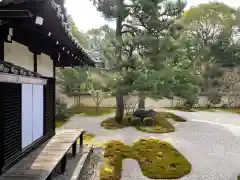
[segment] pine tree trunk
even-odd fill
[[[123,98],[123,94],[119,89],[116,94],[116,109],[115,120],[119,123],[121,123],[122,120],[124,115],[124,105]]]
[[[145,101],[146,97],[142,95],[141,94],[139,98],[138,109],[145,109]]]
[[[122,10],[124,5],[123,4],[123,0],[117,0],[117,11],[116,28],[116,38],[121,45],[122,43],[122,21],[123,23],[122,14]],[[115,120],[120,123],[121,123],[122,120],[124,115],[124,106],[123,97],[123,93],[118,86],[116,94],[116,109]],[[117,63],[118,65],[121,61],[122,57],[122,45],[119,46],[121,47],[117,47],[116,52]],[[121,68],[119,68],[119,71],[121,71]]]
[[[79,102],[77,102],[79,106],[81,103],[81,97],[79,95],[77,96],[78,100],[77,101]]]

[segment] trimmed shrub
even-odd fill
[[[147,117],[143,119],[143,124],[146,126],[154,126],[155,124],[155,120],[151,117]]]
[[[131,125],[136,126],[143,124],[141,122],[141,118],[137,117],[132,117],[131,120]]]
[[[221,108],[228,108],[229,107],[228,104],[223,104],[222,103]]]
[[[67,104],[58,97],[56,99],[56,119],[62,121],[66,120],[67,119],[71,116],[71,112],[70,111],[67,107]]]

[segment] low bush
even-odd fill
[[[63,122],[67,120],[72,114],[70,110],[67,108],[67,104],[62,100],[58,97],[57,99],[56,97],[56,118],[59,123],[56,125],[59,126],[58,124],[61,124],[61,120]]]
[[[222,103],[221,108],[229,108],[228,104],[223,104]]]

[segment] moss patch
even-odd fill
[[[96,136],[92,133],[86,132],[83,134],[83,139],[86,140],[91,140]]]
[[[195,112],[195,110],[193,108],[189,109],[181,107],[177,108],[178,107],[168,107],[170,108],[165,108],[167,109],[176,110],[188,112]]]
[[[56,127],[58,127],[62,126],[65,122],[61,120],[60,122],[60,120],[56,120],[56,124],[55,122]]]
[[[219,111],[223,111],[235,113],[240,113],[240,108],[221,108],[223,107],[216,108],[218,107],[214,108],[203,107],[200,107],[196,108],[189,109],[179,108],[167,108],[170,109],[189,112],[206,111],[212,112]]]
[[[173,120],[177,122],[185,122],[187,121],[183,118],[172,113],[168,112],[158,112],[158,115],[163,118],[168,118]]]
[[[105,119],[105,120],[101,122],[101,126],[105,128],[106,129],[120,129],[125,127],[125,126],[116,122],[114,118],[107,118],[109,119]]]
[[[96,107],[92,107],[83,105],[77,105],[75,106],[74,106],[70,108],[72,113],[75,114],[79,114],[89,116],[99,116],[107,114],[114,112],[114,108],[104,107],[100,107],[97,109]]]
[[[175,131],[175,129],[173,125],[168,121],[167,121],[166,117],[163,116],[162,113],[157,113],[156,120],[156,125],[154,126],[137,126],[136,129],[138,129],[140,131],[151,133],[166,133]]]
[[[177,178],[181,177],[185,175],[191,171],[191,165],[186,158],[181,155],[176,149],[166,142],[155,139],[142,138],[136,142],[132,147],[126,145],[120,141],[111,141],[106,144],[103,161],[100,172],[100,180],[120,180],[121,176],[122,164],[122,160],[126,158],[130,158],[134,159],[138,161],[143,174],[143,175],[153,179],[170,178]]]
[[[156,125],[154,126],[134,126],[137,130],[145,132],[154,133],[163,133],[172,132],[175,130],[174,126],[166,119],[171,119],[178,122],[185,122],[186,120],[172,113],[166,112],[158,112],[157,114],[156,121]],[[129,119],[133,116],[130,114],[126,114],[128,115],[125,115],[121,123],[122,124],[117,123],[114,119],[115,118],[109,118],[101,122],[101,126],[105,128],[106,129],[120,129],[126,127],[131,126]]]
[[[84,132],[83,137],[83,143],[86,144],[90,144],[92,140],[95,136],[95,134],[87,132]],[[80,143],[80,139],[78,139],[77,142]]]
[[[240,108],[212,108],[213,111],[223,111],[235,113],[240,113]]]

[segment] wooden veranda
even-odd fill
[[[75,156],[76,154],[77,143],[77,139],[80,138],[80,148],[82,148],[83,142],[83,135],[84,131],[81,129],[64,129],[48,141],[43,144],[38,148],[28,155],[4,174],[2,176],[0,179],[9,180],[39,180],[52,179],[51,174],[58,164],[60,164],[61,171],[63,174],[66,170],[67,153],[72,147],[72,155]]]

